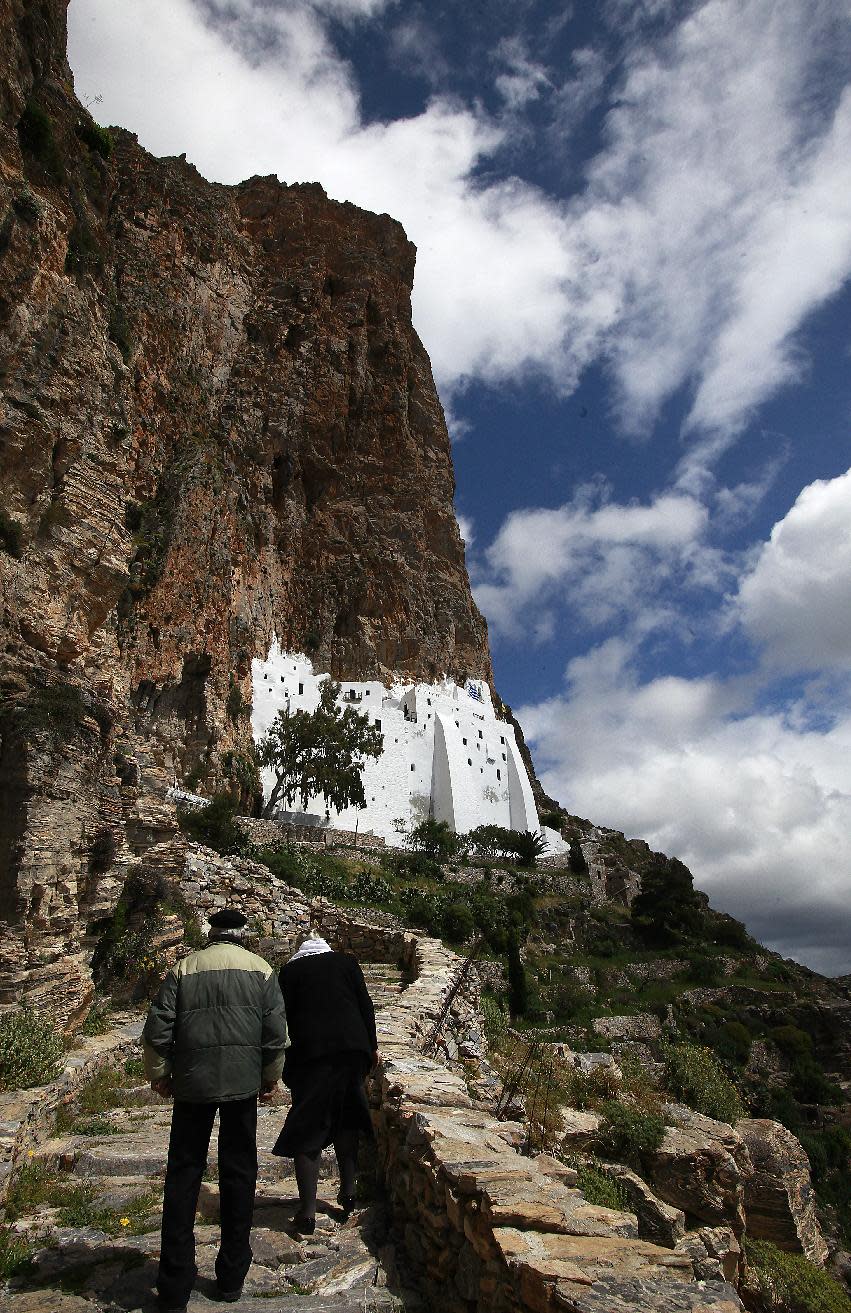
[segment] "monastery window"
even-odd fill
[[[415,771],[415,763],[412,763],[410,768],[412,772]]]
[[[506,759],[506,755],[505,753],[501,753],[503,761],[507,760]]]
[[[497,768],[496,774],[497,780],[501,780],[501,771]]]
[[[299,695],[303,695],[304,691],[304,685],[301,681],[298,685],[298,691]]]
[[[455,722],[457,728],[460,728],[460,725],[458,721]]]
[[[479,739],[482,739],[483,735],[481,728],[478,732],[478,735]]]
[[[472,761],[469,757],[468,760],[468,765],[472,766]]]
[[[505,743],[505,739],[504,736],[500,736],[500,743],[503,744]]]
[[[463,736],[462,741],[463,745],[467,745],[467,738]]]
[[[371,692],[371,690],[370,689],[366,689],[365,692],[365,696],[369,697]]]
[[[375,718],[374,721],[374,725],[379,728],[381,727],[381,723],[380,718]]]
[[[427,705],[431,706],[432,705],[431,698],[427,698]]]

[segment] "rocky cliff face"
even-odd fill
[[[15,962],[5,997],[39,977],[52,993],[85,979],[78,927],[113,900],[112,855],[162,836],[171,824],[158,799],[171,779],[214,787],[228,776],[250,790],[250,663],[277,638],[340,677],[491,677],[486,627],[473,602],[452,503],[454,480],[446,428],[426,354],[410,324],[414,248],[394,220],[329,201],[320,187],[256,178],[232,188],[209,184],[183,159],[154,160],[125,131],[104,136],[75,98],[65,57],[65,0],[0,0],[3,79],[0,132],[0,358],[3,392],[0,512],[0,723],[0,914],[12,927],[0,949]]]

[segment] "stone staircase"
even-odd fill
[[[115,1106],[89,1116],[82,1112],[64,1133],[39,1145],[22,1170],[30,1202],[19,1186],[14,1229],[28,1238],[35,1252],[30,1270],[14,1277],[0,1296],[0,1308],[9,1313],[145,1313],[158,1307],[153,1290],[159,1247],[159,1223],[171,1111],[137,1076],[127,1076],[110,1100]],[[388,1242],[387,1204],[370,1189],[371,1166],[368,1153],[359,1180],[366,1187],[364,1203],[346,1221],[335,1201],[338,1186],[333,1151],[323,1155],[315,1235],[293,1238],[285,1231],[298,1202],[291,1161],[272,1157],[270,1151],[285,1116],[290,1097],[285,1089],[258,1112],[259,1177],[252,1241],[254,1256],[241,1299],[233,1308],[252,1313],[381,1313],[421,1307],[417,1296],[401,1287],[393,1248]],[[214,1143],[201,1192],[196,1229],[196,1255],[200,1275],[188,1307],[194,1311],[214,1307],[214,1263],[219,1235]],[[398,999],[402,983],[398,969],[378,964],[364,964],[364,973],[379,1016]]]

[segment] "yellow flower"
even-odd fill
[[[28,1151],[28,1155],[29,1159],[34,1157],[34,1153],[33,1149]]]
[[[122,1217],[120,1220],[120,1224],[122,1227],[126,1227],[130,1225],[130,1219],[127,1217]]]

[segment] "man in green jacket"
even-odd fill
[[[239,942],[245,933],[246,918],[236,910],[226,909],[211,916],[209,945],[179,961],[166,977],[148,1015],[142,1036],[146,1073],[155,1092],[174,1099],[163,1207],[161,1251],[157,1287],[162,1308],[170,1313],[184,1311],[195,1280],[194,1217],[214,1119],[219,1112],[218,1152],[221,1240],[216,1262],[217,1296],[224,1301],[237,1301],[252,1258],[250,1240],[257,1172],[256,1130],[258,1096],[268,1097],[280,1079],[288,1037],[283,998],[273,969],[261,958],[247,951]]]

